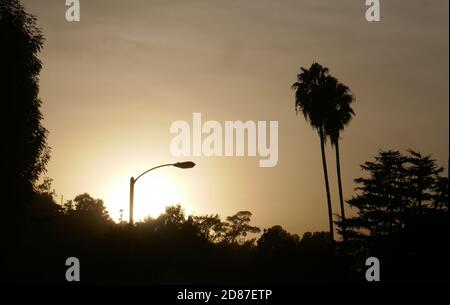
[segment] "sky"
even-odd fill
[[[189,214],[199,215],[217,213],[224,218],[244,209],[253,212],[252,223],[262,228],[278,225],[293,233],[327,230],[328,224],[319,137],[294,110],[294,92],[290,89],[300,68],[309,66],[315,61],[329,68],[331,74],[350,87],[355,97],[355,118],[342,134],[340,145],[344,193],[346,200],[355,194],[353,179],[362,175],[359,165],[375,156],[380,149],[413,149],[431,155],[447,168],[449,140],[449,2],[445,0],[381,0],[381,22],[366,22],[364,1],[302,0],[191,0],[132,0],[81,0],[81,21],[68,23],[65,19],[65,0],[23,0],[26,10],[36,16],[46,40],[40,56],[43,66],[40,77],[40,96],[43,102],[44,125],[49,131],[48,142],[52,149],[47,176],[53,178],[58,201],[72,199],[78,194],[86,192],[104,200],[111,216],[117,221],[122,208],[124,220],[128,218],[128,197],[129,179],[156,165],[192,159],[197,165],[188,171],[172,167],[161,168],[142,177],[136,185],[135,214],[138,219],[148,214],[155,216],[164,209],[164,205],[179,202]],[[174,137],[169,128],[174,121],[183,120],[191,124],[193,112],[200,112],[203,121],[214,120],[222,123],[227,120],[278,121],[278,164],[274,167],[259,167],[258,157],[176,157],[170,153],[170,143]],[[329,144],[326,151],[332,193],[333,213],[339,213],[339,207],[334,154]]]

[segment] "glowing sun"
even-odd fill
[[[182,189],[175,180],[167,173],[163,171],[155,171],[148,175],[141,177],[136,183],[134,189],[134,222],[142,220],[148,216],[155,218],[164,212],[167,206],[179,204],[183,204],[183,193]],[[128,221],[129,213],[129,179],[124,178],[114,184],[110,189],[106,191],[105,203],[111,217],[116,221],[120,221],[121,217],[123,221]]]

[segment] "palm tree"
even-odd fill
[[[292,85],[292,89],[295,90],[295,108],[297,114],[300,110],[303,114],[306,121],[310,124],[312,128],[318,131],[320,140],[323,167],[327,200],[328,213],[330,232],[330,237],[331,241],[334,241],[334,235],[332,213],[332,207],[331,202],[325,151],[325,143],[326,139],[325,135],[325,123],[329,106],[326,96],[327,91],[326,87],[328,72],[328,68],[323,67],[317,63],[313,63],[309,70],[302,67],[301,69],[301,73],[297,75],[297,82]]]
[[[325,121],[324,126],[325,133],[330,139],[332,146],[334,146],[336,154],[336,162],[339,194],[341,217],[342,222],[345,223],[345,216],[340,165],[339,140],[341,131],[348,125],[355,114],[350,104],[355,100],[348,87],[341,83],[335,77],[328,76],[326,83],[327,100],[329,103],[327,118]],[[344,224],[342,233],[345,241],[345,226]]]

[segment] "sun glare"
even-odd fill
[[[172,205],[180,204],[184,207],[182,191],[175,180],[171,178],[168,173],[156,172],[141,178],[136,182],[134,190],[134,220],[139,221],[148,216],[155,218],[164,212],[166,207]],[[120,221],[121,217],[123,221],[128,221],[129,213],[129,178],[126,178],[116,181],[112,187],[106,191],[105,198],[105,203],[110,215],[114,221]]]

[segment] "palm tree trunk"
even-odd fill
[[[336,159],[337,173],[338,182],[339,196],[341,213],[341,217],[343,222],[343,228],[342,226],[343,231],[342,232],[344,242],[346,238],[345,229],[345,214],[343,196],[342,185],[341,174],[340,165],[339,144],[339,139],[335,144]]]
[[[334,234],[333,225],[332,212],[332,208],[330,196],[329,182],[328,179],[327,167],[325,154],[324,139],[323,128],[319,128],[319,133],[321,146],[321,150],[323,167],[325,181],[326,193],[327,197],[328,213],[330,232],[330,238],[333,243],[334,241]]]

